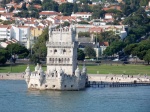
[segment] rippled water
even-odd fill
[[[28,91],[26,85],[24,81],[0,81],[0,112],[150,112],[150,86],[137,87],[133,87],[107,88],[89,88],[84,91]]]

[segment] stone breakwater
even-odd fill
[[[106,74],[88,74],[88,80],[90,81],[94,81],[101,82],[99,81],[108,82],[135,82],[133,81],[140,82],[149,82],[150,84],[150,76],[144,75],[122,75]],[[22,73],[0,73],[0,80],[24,80],[24,75],[26,74]]]

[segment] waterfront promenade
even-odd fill
[[[150,83],[150,76],[144,75],[122,75],[106,74],[89,74],[88,77],[88,81],[89,81],[93,82],[91,81],[101,82],[99,81],[106,82],[132,82],[136,81],[137,83],[140,82],[146,82]],[[0,80],[24,80],[24,72],[22,73],[0,73]]]

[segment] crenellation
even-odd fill
[[[47,66],[47,70],[44,72],[39,64],[35,67],[35,71],[31,73],[28,65],[27,69],[25,70],[26,76],[26,80],[29,90],[30,88],[34,89],[47,90],[45,89],[62,90],[78,90],[83,89],[85,88],[86,78],[86,70],[85,65],[81,71],[79,68],[78,66],[77,68],[77,53],[78,43],[75,39],[76,34],[74,34],[76,31],[75,27],[70,26],[68,29],[64,28],[56,29],[52,29],[50,26],[49,29],[49,40],[50,41],[46,42],[47,50],[47,63],[46,61]]]

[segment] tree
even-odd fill
[[[9,12],[13,12],[14,9],[16,9],[12,6],[9,10]]]
[[[86,46],[88,47],[85,47],[84,51],[85,55],[89,57],[90,58],[95,58],[96,57],[96,53],[94,49],[90,46]]]
[[[78,22],[78,24],[89,24],[89,23],[85,21],[82,21]]]
[[[53,1],[44,1],[42,4],[42,9],[45,10],[49,10],[56,11],[57,13],[59,5],[57,2]]]
[[[77,56],[78,54],[77,59],[78,60],[82,60],[82,62],[85,58],[85,55],[83,50],[79,49],[77,51]]]
[[[21,9],[23,10],[27,10],[26,5],[26,3],[23,3]]]
[[[0,48],[0,64],[5,64],[7,60],[7,58],[8,60],[10,56],[8,51],[3,48]]]
[[[28,56],[29,52],[26,47],[17,43],[11,43],[13,44],[9,44],[6,48],[7,51],[8,49],[9,54],[13,54],[11,55],[17,54],[18,56],[18,58],[26,58]]]
[[[74,7],[73,3],[67,3],[69,2],[65,3],[64,3],[59,6],[59,12],[62,12],[64,14],[62,15],[68,16],[72,14],[73,10],[73,5]]]
[[[146,6],[148,4],[149,0],[140,0],[140,6]]]
[[[90,32],[79,32],[78,35],[78,37],[90,37]]]
[[[148,62],[149,65],[150,61],[150,48],[146,53],[145,57],[144,55],[144,60]]]
[[[113,54],[120,52],[118,51],[122,51],[122,49],[123,49],[125,45],[123,41],[114,41],[109,47],[108,46],[104,52],[104,55],[110,56],[115,55]]]
[[[49,36],[48,33],[48,28],[46,28],[43,32],[38,38],[38,39],[35,44],[33,48],[33,54],[30,58],[31,61],[35,63],[39,62],[42,58],[43,60],[46,59],[47,51],[46,45],[46,41],[47,41]]]

